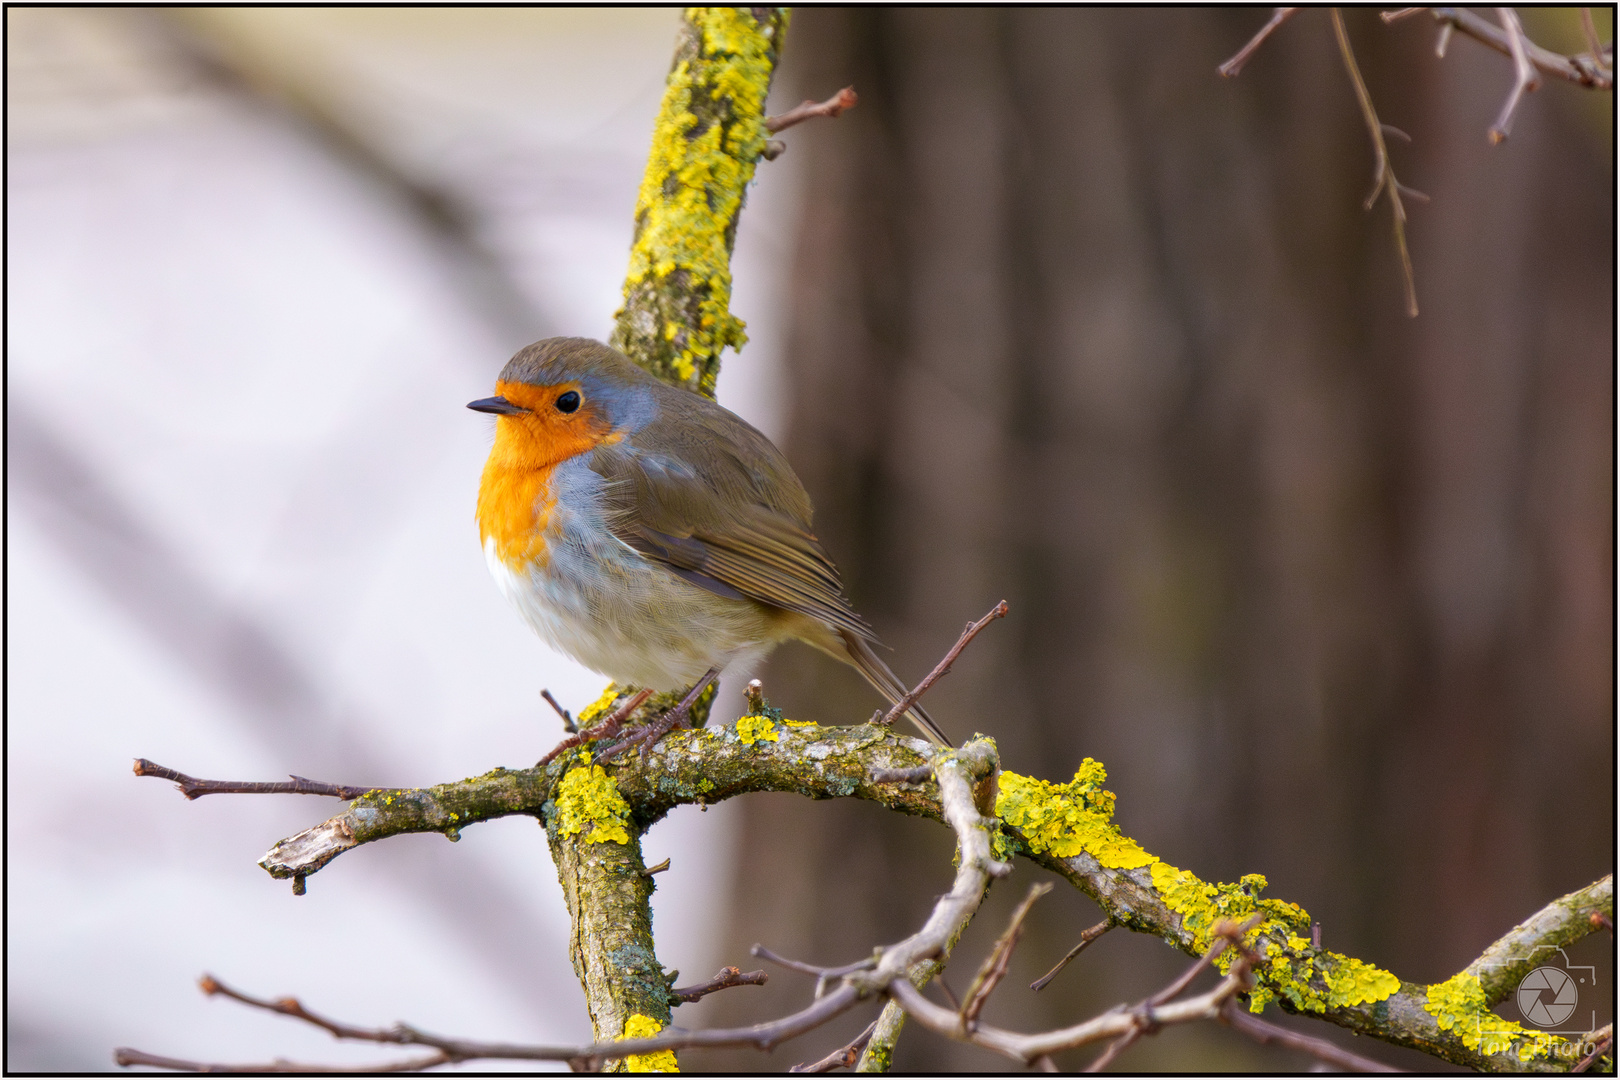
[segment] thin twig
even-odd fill
[[[847,86],[823,102],[806,101],[784,113],[766,118],[764,122],[767,132],[774,134],[812,118],[821,117],[835,118],[858,103],[858,96],[852,86]]]
[[[451,1063],[454,1059],[441,1052],[422,1057],[406,1059],[396,1062],[367,1065],[340,1065],[303,1063],[278,1059],[265,1063],[215,1063],[173,1058],[151,1054],[134,1048],[120,1047],[114,1050],[114,1062],[121,1066],[146,1066],[180,1072],[247,1074],[380,1074],[423,1071]]]
[[[875,1019],[854,1040],[812,1064],[796,1064],[789,1069],[788,1073],[825,1073],[837,1068],[853,1067],[857,1062],[861,1053],[875,1032],[878,1023]]]
[[[1047,985],[1073,960],[1091,944],[1115,925],[1111,919],[1106,919],[1082,932],[1080,942],[1073,948],[1046,974],[1029,985],[1031,990],[1040,991]]]
[[[951,666],[967,645],[993,620],[1004,617],[1009,609],[1006,601],[1002,600],[986,615],[977,621],[968,625],[959,639],[940,662],[917,686],[902,697],[882,718],[880,723],[885,726],[891,726],[919,700],[938,679],[949,673]]]
[[[1330,9],[1331,19],[1344,64],[1349,75],[1374,145],[1375,157],[1375,184],[1365,206],[1370,209],[1381,192],[1386,192],[1392,206],[1395,238],[1404,278],[1407,314],[1412,317],[1418,316],[1418,305],[1415,287],[1415,278],[1407,246],[1404,228],[1406,216],[1401,199],[1402,188],[1395,178],[1384,139],[1383,129],[1354,57],[1339,8]]]
[[[1588,1070],[1597,1061],[1612,1048],[1613,1041],[1612,1024],[1606,1027],[1608,1035],[1597,1040],[1591,1052],[1584,1057],[1571,1071],[1575,1073],[1582,1073]]]
[[[1507,38],[1515,70],[1514,84],[1499,116],[1488,135],[1490,141],[1494,146],[1506,140],[1511,129],[1513,113],[1523,93],[1539,89],[1540,81],[1528,57],[1527,41],[1517,13],[1510,7],[1497,7],[1499,18]]]
[[[1295,7],[1276,7],[1269,22],[1259,30],[1239,52],[1218,67],[1218,73],[1224,77],[1236,77],[1248,60],[1270,35],[1299,9]]]
[[[188,801],[205,795],[221,793],[286,794],[304,794],[334,797],[345,800],[352,800],[376,788],[340,785],[310,780],[292,774],[290,782],[239,782],[198,779],[157,764],[143,758],[137,758],[133,770],[136,776],[153,776],[173,781]]]
[[[1590,58],[1560,54],[1544,48],[1524,38],[1521,45],[1530,63],[1539,71],[1593,89],[1613,89],[1613,71],[1605,65],[1603,55]],[[1513,47],[1506,32],[1475,13],[1463,7],[1432,7],[1431,13],[1436,22],[1441,24],[1443,37],[1451,27],[1508,57],[1513,57]],[[1438,51],[1444,56],[1443,44]]]
[[[1590,56],[1595,64],[1602,65],[1605,51],[1597,32],[1589,6],[1581,6],[1580,11],[1582,29],[1587,42]]]
[[[1273,1044],[1311,1055],[1326,1064],[1345,1071],[1376,1073],[1391,1073],[1403,1071],[1385,1064],[1347,1051],[1325,1040],[1295,1032],[1251,1015],[1232,998],[1223,1003],[1219,1020],[1262,1044]]]
[[[768,979],[767,973],[762,970],[743,973],[735,966],[729,966],[720,970],[714,978],[704,983],[682,988],[675,988],[670,991],[671,1004],[696,1002],[708,994],[732,987],[746,985],[765,985]]]
[[[1011,918],[1008,927],[997,941],[976,975],[959,1010],[960,1021],[965,1030],[972,1030],[988,998],[1007,973],[1012,953],[1022,935],[1026,918],[1034,903],[1052,889],[1052,882],[1040,882],[1032,885]]]
[[[654,692],[644,688],[628,699],[604,721],[588,729],[578,731],[560,742],[536,764],[536,768],[543,767],[563,752],[578,746],[587,741],[604,739],[616,734],[626,719],[638,709]]]
[[[565,731],[571,734],[579,730],[570,712],[561,706],[559,702],[553,697],[548,689],[543,688],[540,692],[540,696],[556,711],[563,721]]]
[[[1217,957],[1229,948],[1237,948],[1242,954],[1232,970],[1240,975],[1246,974],[1245,968],[1253,962],[1253,956],[1242,948],[1242,936],[1262,921],[1263,916],[1257,914],[1240,926],[1227,920],[1220,920],[1212,930],[1217,939],[1208,950],[1173,982],[1129,1011],[1137,1023],[1107,1047],[1103,1053],[1085,1067],[1088,1073],[1099,1073],[1143,1035],[1156,1033],[1162,1025],[1155,1012],[1184,992],[1201,972],[1212,965]]]
[[[945,980],[943,970],[935,974],[932,980],[938,987],[952,1007],[960,1014],[962,1008],[960,1000]]]
[[[1420,7],[1408,7],[1386,12],[1380,12],[1380,18],[1385,24],[1389,25],[1413,15],[1423,12],[1426,8]]]

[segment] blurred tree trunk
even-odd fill
[[[792,101],[854,82],[860,108],[794,134],[809,169],[788,356],[794,398],[788,453],[817,503],[817,531],[844,570],[853,601],[892,646],[902,679],[917,680],[970,620],[1006,596],[1013,615],[987,632],[928,701],[953,738],[993,733],[1008,766],[1060,781],[1088,754],[1108,764],[1124,828],[1162,858],[1222,881],[1258,871],[1324,923],[1325,944],[1422,980],[1444,978],[1538,905],[1609,870],[1612,850],[1612,181],[1606,125],[1573,87],[1551,85],[1521,105],[1511,143],[1491,149],[1484,135],[1511,81],[1508,62],[1463,39],[1439,62],[1422,19],[1387,29],[1353,11],[1350,30],[1382,117],[1416,139],[1394,148],[1402,177],[1435,200],[1412,210],[1421,319],[1405,319],[1386,205],[1364,214],[1372,154],[1323,13],[1304,12],[1269,42],[1235,82],[1214,71],[1265,19],[1256,11],[808,9],[796,14],[787,73]],[[842,963],[904,933],[947,882],[943,831],[854,804],[811,805],[785,797],[751,800],[731,956],[757,941],[819,963]],[[1011,977],[990,1011],[1022,1029],[1074,1019],[1145,991],[1182,961],[1156,942],[1115,943],[1113,935],[1038,998]],[[793,717],[851,723],[879,704],[858,680],[803,650],[788,650],[764,673],[768,692]],[[1073,897],[1044,901],[1018,960],[1033,978],[1070,945],[1096,909]],[[1000,1067],[971,1050],[914,1032],[902,1039],[897,1068]],[[720,997],[721,1023],[765,1016],[806,989],[784,973],[768,993]],[[1141,1043],[1129,1068],[1186,1066],[1191,1037]],[[1238,1068],[1260,1053],[1212,1032]],[[772,1060],[783,1065],[826,1051],[792,1043]]]

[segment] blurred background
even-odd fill
[[[787,133],[788,154],[761,168],[739,231],[734,305],[752,342],[724,367],[719,397],[783,445],[817,503],[819,532],[904,679],[917,679],[997,599],[1012,605],[929,698],[951,735],[994,734],[1008,768],[1061,782],[1086,755],[1107,763],[1123,828],[1157,855],[1215,881],[1257,871],[1323,923],[1324,944],[1423,982],[1449,977],[1516,921],[1614,867],[1613,99],[1553,80],[1521,103],[1509,143],[1485,141],[1512,78],[1508,61],[1461,37],[1439,61],[1427,16],[1386,27],[1365,10],[1346,17],[1380,117],[1413,137],[1393,145],[1396,174],[1433,200],[1408,206],[1421,318],[1406,319],[1386,204],[1364,213],[1372,151],[1323,12],[1301,13],[1230,82],[1214,72],[1267,18],[1258,10],[804,10],[795,16],[771,111],[854,83],[858,109]],[[357,849],[293,897],[253,864],[267,846],[338,809],[330,799],[181,796],[127,771],[139,755],[199,776],[415,785],[533,762],[561,733],[538,689],[578,709],[601,680],[542,649],[487,580],[471,510],[491,423],[464,410],[519,345],[557,333],[607,336],[625,266],[635,192],[677,25],[674,10],[12,9],[8,9],[7,1066],[13,1070],[105,1069],[116,1044],[211,1061],[375,1061],[387,1055],[195,991],[199,973],[357,1022],[535,1043],[589,1036],[544,839],[526,818]],[[860,804],[763,795],[673,815],[650,833],[660,959],[697,982],[759,943],[832,965],[910,931],[950,880],[948,832]],[[1186,962],[1155,939],[1110,933],[1040,995],[1026,990],[1100,913],[1065,887],[1044,899],[986,1018],[1025,1029],[1062,1024],[1155,991]],[[768,694],[794,718],[853,723],[877,705],[856,677],[794,646],[764,670]],[[1124,1069],[1299,1069],[1309,1063],[1210,1026],[1168,1030],[1120,1059]],[[681,1008],[683,1027],[750,1022],[799,1006],[810,987],[774,970],[769,984]],[[947,977],[959,991],[1036,871],[1026,866],[994,892]],[[688,1068],[779,1068],[821,1056],[868,1016],[771,1054],[683,1054]],[[898,1068],[1001,1068],[990,1056],[913,1031],[901,1040]],[[1612,1019],[1612,943],[1592,938],[1571,961],[1601,965],[1580,1012]],[[1575,9],[1525,11],[1530,36],[1563,52],[1584,50]],[[1409,1067],[1428,1061],[1360,1041],[1357,1050]]]

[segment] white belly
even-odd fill
[[[538,635],[557,650],[614,681],[664,691],[689,688],[709,669],[756,661],[780,640],[786,624],[769,609],[754,602],[721,597],[688,582],[615,539],[587,505],[584,511],[564,509],[561,498],[551,513],[547,528],[548,556],[546,561],[515,569],[500,561],[492,539],[485,544],[486,558],[498,586]]]

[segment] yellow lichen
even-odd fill
[[[1465,1047],[1490,1055],[1499,1054],[1515,1048],[1520,1061],[1525,1062],[1553,1050],[1563,1041],[1554,1035],[1524,1027],[1516,1022],[1504,1020],[1489,1010],[1485,994],[1478,977],[1464,972],[1445,982],[1429,987],[1424,1007],[1442,1030],[1455,1030]]]
[[[816,722],[803,721],[799,721],[783,718],[782,722],[790,727],[803,728],[809,728],[818,726]]]
[[[595,701],[581,710],[577,718],[577,725],[582,729],[588,727],[599,718],[610,712],[620,693],[620,689],[616,683],[610,683],[601,696]]]
[[[1102,764],[1086,757],[1070,783],[1063,786],[1005,771],[1000,774],[996,812],[1006,824],[1019,830],[1032,851],[1049,853],[1064,859],[1084,851],[1094,856],[1103,867],[1129,869],[1153,863],[1153,857],[1111,823],[1116,796],[1100,787],[1107,774]]]
[[[674,1073],[680,1072],[674,1051],[666,1050],[650,1054],[628,1056],[626,1060],[626,1071],[635,1073],[654,1072]],[[635,1014],[626,1019],[622,1039],[650,1038],[660,1033],[663,1027],[657,1021],[642,1014]]]
[[[770,717],[759,715],[741,717],[737,723],[736,728],[740,741],[747,745],[752,745],[759,741],[779,741],[779,736]]]
[[[590,764],[590,752],[582,749],[579,754],[580,765],[570,770],[558,785],[556,797],[556,817],[558,833],[564,836],[582,833],[588,825],[591,830],[584,840],[589,843],[615,842],[625,846],[630,843],[628,827],[632,810],[602,766]]]
[[[731,279],[729,263],[732,229],[766,140],[762,109],[774,66],[774,44],[746,8],[689,8],[685,17],[698,34],[699,64],[683,58],[670,73],[654,130],[649,157],[636,205],[637,228],[624,288],[627,307],[639,287],[678,274],[686,275],[681,291],[699,300],[695,314],[663,310],[649,313],[663,324],[648,328],[654,339],[673,343],[679,351],[670,362],[677,377],[692,388],[712,393],[718,354],[728,345],[739,350],[747,340],[743,322],[730,312]],[[694,95],[704,95],[723,106],[716,115],[713,106]],[[702,105],[702,120],[693,105]]]

